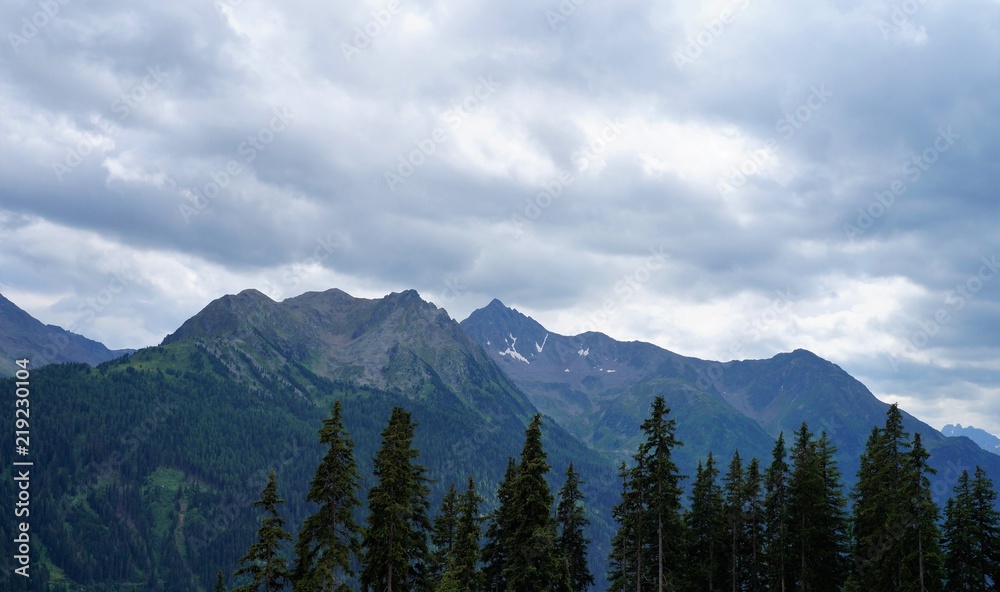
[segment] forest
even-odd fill
[[[645,438],[628,463],[621,463],[621,499],[612,512],[617,528],[607,560],[609,591],[867,591],[871,590],[990,591],[1000,583],[1000,521],[993,484],[981,469],[962,473],[943,511],[932,502],[928,454],[919,435],[904,432],[898,406],[889,407],[884,426],[872,431],[862,458],[857,485],[846,495],[827,435],[815,436],[805,423],[793,436],[790,448],[780,435],[766,468],[755,458],[746,463],[735,453],[723,475],[711,453],[698,467],[687,500],[672,453],[683,444],[675,438],[675,423],[663,398],[657,397],[642,427]],[[595,583],[587,563],[586,517],[579,476],[570,463],[560,492],[554,496],[544,476],[551,470],[542,447],[540,415],[528,426],[519,460],[510,458],[497,493],[498,507],[484,515],[472,476],[462,492],[453,482],[431,521],[426,472],[412,443],[415,425],[403,407],[394,407],[373,464],[376,483],[368,492],[367,524],[357,523],[359,478],[339,399],[319,434],[327,450],[313,478],[307,499],[316,507],[296,537],[286,530],[274,472],[255,503],[262,515],[256,539],[233,572],[236,592],[291,590],[479,592],[586,591]],[[219,570],[215,590],[227,591],[225,570]]]

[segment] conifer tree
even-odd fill
[[[774,591],[791,590],[792,582],[789,576],[793,554],[789,535],[788,494],[789,467],[786,461],[787,453],[783,434],[779,434],[772,453],[772,461],[765,473],[764,498],[763,508],[765,525],[764,544],[764,562],[767,567],[767,589]]]
[[[765,528],[762,492],[763,480],[758,459],[753,458],[748,465],[744,478],[745,522],[744,541],[745,546],[742,551],[743,563],[744,567],[741,571],[741,576],[744,581],[743,591],[748,592],[764,592],[767,588],[767,568],[765,560]]]
[[[499,485],[497,493],[498,507],[492,512],[486,534],[486,540],[483,550],[483,589],[487,592],[507,592],[507,582],[504,572],[508,554],[507,542],[511,539],[515,518],[515,512],[513,498],[513,485],[517,475],[517,466],[513,458],[508,458],[508,463],[503,481]]]
[[[282,541],[293,539],[284,528],[284,519],[280,517],[277,507],[285,501],[278,497],[275,472],[271,470],[267,483],[261,493],[261,499],[254,502],[254,506],[263,508],[265,514],[258,532],[258,539],[240,560],[241,567],[234,573],[234,578],[247,573],[252,577],[250,584],[237,588],[234,592],[275,592],[284,588],[285,583],[289,581],[291,574],[288,569],[286,560],[281,554]]]
[[[713,591],[718,590],[730,582],[727,557],[728,545],[723,505],[722,491],[718,483],[718,472],[711,452],[704,464],[699,462],[691,492],[691,507],[685,517],[687,535],[687,588],[693,592],[704,590]]]
[[[825,433],[817,443],[804,422],[796,435],[796,440],[792,451],[793,467],[788,486],[788,538],[794,550],[790,580],[800,589],[835,592],[840,589],[846,579],[847,533],[848,527],[839,471],[833,458],[834,450]]]
[[[902,568],[900,580],[903,587],[921,592],[938,592],[942,589],[943,561],[939,543],[941,536],[938,526],[939,510],[932,499],[930,482],[928,476],[937,472],[926,463],[930,455],[922,445],[921,436],[918,432],[913,439],[911,448],[904,461],[904,480],[901,499],[905,507],[905,512],[912,516],[911,525],[906,534],[902,539]]]
[[[580,490],[581,481],[571,462],[566,472],[566,481],[559,494],[559,502],[557,507],[556,520],[559,533],[557,548],[558,555],[564,563],[564,571],[568,580],[568,588],[574,592],[584,591],[595,583],[587,563],[587,549],[590,542],[584,535],[584,529],[589,523],[584,511],[583,496]]]
[[[444,576],[454,582],[455,588],[458,592],[475,592],[481,589],[481,578],[478,570],[481,524],[479,509],[482,499],[477,493],[474,480],[469,476],[466,492],[458,499],[457,506],[458,517],[452,549]]]
[[[514,512],[514,519],[506,545],[506,554],[503,571],[510,592],[543,592],[555,589],[558,583],[559,564],[556,549],[556,530],[551,511],[554,500],[545,478],[550,468],[541,442],[541,415],[536,414],[526,431],[525,443],[511,489],[511,500]]]
[[[635,458],[637,468],[635,488],[641,491],[644,516],[640,518],[648,532],[648,538],[642,537],[640,547],[648,548],[650,557],[645,560],[652,574],[653,589],[659,592],[674,589],[680,580],[680,569],[684,560],[684,525],[681,515],[682,477],[673,458],[674,449],[683,444],[676,438],[676,420],[669,418],[670,408],[666,406],[664,397],[656,396],[652,404],[650,416],[640,425],[646,439],[640,444]]]
[[[428,578],[435,587],[440,580],[448,566],[454,543],[459,519],[458,513],[459,495],[454,483],[451,483],[443,498],[439,512],[434,521],[431,537],[432,551],[431,549],[428,571]]]
[[[644,509],[640,490],[635,489],[635,482],[639,479],[637,475],[642,468],[629,469],[623,461],[619,470],[619,476],[622,480],[621,500],[613,508],[612,517],[618,524],[618,528],[612,540],[612,548],[608,558],[608,569],[607,578],[610,590],[614,592],[628,592],[642,588],[643,578],[641,557],[643,553],[642,536],[644,532],[643,526]]]
[[[970,479],[968,472],[964,470],[954,488],[954,496],[946,503],[943,543],[947,551],[945,556],[946,592],[988,592],[1000,586],[1000,515],[995,507],[997,494],[984,470],[977,466],[974,479]]]
[[[414,462],[420,453],[412,445],[415,425],[409,412],[397,407],[392,410],[388,424],[382,435],[382,444],[374,459],[374,473],[379,483],[370,489],[368,497],[369,511],[368,527],[363,540],[364,563],[361,574],[361,583],[364,589],[373,592],[408,592],[426,589],[427,535],[430,528],[427,512],[429,504],[427,500],[428,490],[424,467]]]
[[[744,479],[744,470],[742,460],[737,449],[733,456],[726,474],[723,479],[723,513],[727,532],[729,547],[728,554],[729,588],[734,592],[742,589],[742,583],[745,579],[743,573],[747,566],[744,554],[746,546],[746,506],[748,505],[746,485]]]
[[[356,494],[360,478],[357,472],[353,454],[354,444],[343,424],[341,402],[337,400],[319,432],[320,443],[327,445],[327,452],[317,468],[306,499],[319,505],[318,511],[304,520],[296,546],[296,565],[293,577],[295,592],[349,591],[346,580],[354,575],[351,566],[351,556],[359,556],[361,528],[355,521],[355,510],[361,506]]]
[[[216,582],[214,588],[214,592],[225,592],[224,576],[222,570],[218,570]]]

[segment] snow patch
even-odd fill
[[[614,373],[617,371],[613,369],[610,369],[605,372],[610,373]]]
[[[517,338],[510,334],[509,335],[510,341],[507,342],[508,348],[503,351],[498,351],[501,356],[508,355],[514,359],[529,364],[531,363],[522,355],[516,351],[516,344]]]
[[[588,356],[589,354],[589,348],[585,349],[581,347],[578,351],[577,353],[581,356]]]
[[[568,368],[563,371],[567,373],[568,373],[571,371]]]
[[[535,344],[536,349],[538,353],[542,353],[543,350],[546,343],[548,334],[546,334],[541,345],[537,344],[537,341]]]

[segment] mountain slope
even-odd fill
[[[355,442],[363,495],[372,484],[372,460],[393,405],[407,407],[418,424],[414,442],[433,482],[431,503],[436,511],[444,488],[471,475],[490,506],[509,457],[516,457],[535,408],[491,360],[446,314],[410,291],[377,299],[357,299],[335,290],[275,302],[255,290],[216,299],[159,345],[92,369],[84,365],[55,365],[32,371],[32,398],[57,401],[33,426],[37,466],[48,467],[38,481],[39,509],[32,525],[45,579],[83,589],[208,590],[218,569],[230,574],[254,537],[257,521],[251,506],[271,468],[276,470],[289,529],[294,531],[311,508],[304,502],[309,482],[323,452],[315,437],[335,398],[344,402],[344,422]],[[599,578],[611,533],[610,514],[618,483],[613,465],[546,418],[542,433],[552,469],[550,484],[556,489],[570,460],[587,480],[585,491],[591,521],[591,562]],[[9,461],[0,468],[0,497],[16,498]],[[0,581],[0,589],[19,590],[20,581]],[[0,536],[12,536],[10,526],[0,522]]]
[[[663,394],[678,421],[678,437],[685,443],[678,456],[681,470],[693,475],[694,464],[710,450],[725,461],[737,447],[744,458],[755,456],[768,462],[775,437],[783,431],[788,438],[805,421],[814,433],[826,432],[838,450],[837,457],[847,488],[855,482],[860,455],[873,427],[883,425],[888,405],[877,399],[866,387],[836,365],[802,349],[765,360],[715,362],[685,357],[647,343],[617,341],[597,332],[565,337],[547,331],[540,323],[494,300],[461,323],[537,406],[602,453],[620,459],[635,447],[640,422],[654,395]],[[1000,457],[987,454],[963,439],[949,439],[930,426],[904,413],[905,428],[911,433],[921,432],[925,446],[932,452],[931,464],[938,470],[933,489],[938,503],[946,499],[962,470],[983,466],[996,480],[1000,479]]]
[[[34,368],[50,363],[81,362],[94,365],[125,355],[133,350],[110,350],[102,344],[53,325],[47,325],[28,314],[0,294],[0,376],[12,376],[16,369],[15,360],[23,358],[30,359]]]

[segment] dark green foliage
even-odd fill
[[[516,516],[513,501],[513,485],[517,475],[517,466],[512,458],[508,458],[507,466],[504,478],[500,484],[497,492],[498,506],[491,514],[486,534],[486,540],[483,550],[483,589],[488,592],[505,592],[508,588],[504,567],[507,562],[509,554],[507,542],[511,539]]]
[[[913,516],[911,529],[901,540],[906,544],[903,548],[903,560],[900,581],[904,589],[913,589],[922,592],[938,592],[942,590],[943,570],[943,557],[940,546],[941,533],[938,526],[940,511],[932,499],[929,476],[937,472],[926,463],[930,455],[922,445],[921,435],[917,432],[914,436],[909,453],[904,460],[904,477],[902,497],[906,512]]]
[[[239,587],[233,592],[275,592],[283,589],[285,584],[290,581],[291,574],[287,566],[287,562],[282,553],[282,542],[293,538],[284,528],[284,519],[279,515],[278,505],[285,503],[278,495],[274,470],[269,475],[268,482],[261,494],[261,498],[254,502],[254,506],[262,508],[265,514],[258,532],[257,540],[240,560],[241,567],[233,573],[236,578],[244,574],[250,575],[251,580],[248,584]]]
[[[214,592],[226,592],[225,588],[224,579],[224,575],[222,570],[219,570],[217,575],[216,584],[215,582]]]
[[[791,562],[790,579],[798,589],[835,592],[841,588],[847,575],[847,555],[848,525],[840,475],[833,457],[835,452],[824,433],[817,442],[804,422],[797,434],[791,455],[793,466],[788,485],[788,538],[794,554]]]
[[[359,555],[361,530],[355,520],[355,513],[360,505],[357,495],[359,476],[356,469],[353,453],[354,445],[345,428],[342,419],[343,411],[341,401],[337,400],[319,432],[319,442],[327,446],[327,452],[321,461],[312,480],[307,500],[319,505],[317,511],[305,519],[296,543],[296,564],[294,574],[294,590],[298,592],[344,591],[349,589],[346,580],[355,574],[351,568],[351,558]]]
[[[682,478],[673,459],[674,450],[682,444],[675,436],[676,421],[668,417],[670,412],[663,397],[658,396],[653,400],[650,417],[640,425],[645,437],[633,458],[633,468],[621,467],[622,489],[621,502],[613,509],[613,516],[620,526],[613,540],[609,563],[608,578],[613,590],[651,588],[673,590],[679,585],[684,568],[684,526],[680,513],[682,491],[680,485]]]
[[[779,434],[773,450],[771,463],[765,473],[763,510],[765,527],[763,548],[766,573],[767,589],[773,591],[789,590],[793,584],[790,574],[793,549],[789,533],[789,495],[788,488],[790,472],[786,459],[787,453],[783,434]]]
[[[482,499],[477,493],[474,480],[470,477],[468,480],[467,489],[457,501],[457,523],[455,528],[453,545],[447,561],[442,583],[449,582],[457,592],[474,592],[480,590],[481,580],[478,564],[480,556],[479,542],[481,531],[481,519],[479,515],[479,509]]]
[[[995,508],[996,493],[990,480],[982,469],[977,466],[974,482],[970,477],[967,470],[962,472],[954,489],[954,495],[946,503],[942,542],[947,550],[944,569],[946,577],[945,592],[985,592],[997,589],[993,587],[1000,582],[1000,515]]]
[[[428,578],[432,588],[436,588],[446,570],[453,550],[459,518],[458,513],[459,494],[453,482],[451,483],[442,500],[440,509],[434,521],[431,536],[431,547],[427,572]]]
[[[568,588],[574,592],[584,591],[595,583],[587,563],[587,549],[590,542],[584,534],[584,529],[589,522],[585,515],[579,477],[571,462],[566,472],[566,481],[559,493],[559,500],[556,513],[556,521],[559,534],[557,549],[557,553],[564,566],[562,570],[568,581]]]
[[[709,455],[704,465],[698,465],[691,493],[691,506],[685,517],[687,535],[687,561],[686,588],[693,592],[703,590],[720,590],[729,580],[729,571],[728,544],[723,504],[723,494],[717,480],[719,473],[712,454]]]
[[[542,447],[541,432],[541,417],[537,413],[525,433],[525,442],[517,469],[510,487],[510,503],[512,507],[513,520],[504,543],[505,551],[503,574],[510,592],[533,592],[554,590],[558,582],[559,564],[556,548],[557,540],[555,524],[552,514],[553,498],[545,475],[551,470]]]
[[[383,442],[374,460],[374,474],[379,482],[368,492],[369,517],[363,543],[364,554],[361,581],[364,590],[399,592],[424,590],[427,584],[425,571],[428,558],[427,538],[430,527],[427,512],[429,506],[427,480],[424,467],[414,462],[420,453],[412,446],[415,426],[408,411],[398,407],[393,409],[388,425],[382,434]]]

